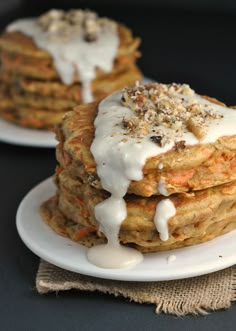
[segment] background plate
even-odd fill
[[[165,252],[145,254],[143,262],[132,269],[104,269],[96,267],[88,262],[86,256],[87,248],[84,247],[68,239],[58,235],[42,221],[39,211],[40,204],[54,194],[55,188],[51,178],[49,178],[38,185],[29,192],[22,201],[17,212],[17,228],[20,236],[28,248],[41,258],[59,267],[75,272],[101,278],[118,280],[135,281],[154,281],[171,280],[191,277],[205,274],[220,270],[233,265],[236,263],[236,230],[203,244],[198,245]],[[171,255],[176,255],[176,260],[168,264],[166,259]]]
[[[55,138],[55,134],[52,132],[44,130],[37,130],[21,127],[12,123],[6,121],[0,118],[0,141],[16,145],[40,147],[53,148],[56,146],[57,142]]]

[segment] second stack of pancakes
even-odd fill
[[[103,34],[106,33],[118,40],[117,47],[112,57],[113,63],[111,70],[105,72],[95,65],[95,76],[91,81],[91,93],[94,100],[98,100],[111,92],[127,85],[131,85],[137,80],[141,80],[141,74],[136,65],[136,60],[139,55],[137,48],[140,42],[140,38],[133,38],[131,31],[122,25],[110,20],[98,17],[95,13],[90,11],[74,10],[66,12],[59,10],[52,10],[36,19],[24,19],[12,23],[0,37],[0,52],[1,68],[0,77],[1,85],[0,116],[10,121],[20,125],[35,128],[44,128],[49,129],[60,122],[65,112],[72,109],[77,105],[92,100],[83,96],[83,77],[76,73],[70,83],[62,81],[63,72],[59,73],[55,59],[55,47],[60,44],[56,51],[58,56],[71,46],[72,42],[68,44],[68,40],[75,38],[73,45],[77,46],[78,42],[83,43],[82,46],[91,50],[79,64],[81,72],[87,56],[88,62],[99,57],[104,57],[104,62],[107,56],[106,52],[109,46],[97,50],[96,46],[102,38]],[[74,63],[72,67],[76,67],[76,58]],[[62,65],[60,70],[64,70]],[[71,48],[70,52],[75,51]]]

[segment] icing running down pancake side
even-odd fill
[[[124,197],[131,181],[140,181],[143,177],[142,170],[147,159],[166,152],[179,144],[191,145],[214,142],[221,137],[236,134],[235,122],[236,118],[236,111],[210,102],[199,96],[186,85],[180,85],[174,84],[168,85],[152,83],[145,86],[139,86],[115,93],[105,99],[99,104],[97,117],[94,123],[96,128],[95,137],[91,146],[91,151],[96,162],[98,176],[100,177],[103,189],[111,193],[110,197],[95,207],[95,216],[100,226],[99,230],[104,233],[108,241],[106,244],[89,249],[88,256],[89,261],[101,267],[108,268],[124,268],[133,266],[143,260],[139,253],[133,249],[121,246],[119,242],[119,234],[120,226],[127,214]],[[168,221],[175,215],[176,209],[170,198],[164,198],[157,204],[154,221],[161,240],[168,241]],[[166,195],[164,180],[157,184],[162,194]],[[163,169],[161,163],[159,168]]]
[[[21,32],[32,38],[36,45],[40,48],[47,51],[53,58],[55,67],[63,83],[69,85],[73,83],[74,77],[78,73],[82,86],[82,98],[84,102],[91,102],[93,98],[91,90],[91,82],[96,76],[96,67],[107,73],[111,71],[113,67],[114,60],[116,56],[119,43],[116,24],[112,21],[98,18],[95,13],[89,11],[73,10],[67,13],[59,10],[54,10],[42,16],[38,19],[34,18],[20,19],[10,24],[7,28],[7,32]]]

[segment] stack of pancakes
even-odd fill
[[[143,179],[139,181],[131,181],[125,199],[127,210],[127,216],[120,227],[119,239],[122,244],[129,245],[143,252],[150,252],[168,250],[201,243],[212,239],[236,228],[236,135],[222,136],[212,143],[202,143],[184,146],[183,142],[175,144],[172,149],[147,159],[143,169]],[[106,238],[100,230],[94,215],[94,208],[100,202],[109,197],[109,193],[102,189],[100,180],[97,174],[95,161],[90,150],[94,137],[95,128],[94,123],[98,110],[98,102],[80,106],[75,111],[67,113],[57,132],[59,143],[56,150],[56,154],[59,165],[56,169],[55,179],[58,189],[56,195],[44,203],[41,208],[42,215],[46,222],[58,233],[89,247],[101,242],[106,242]],[[157,203],[167,198],[175,205],[176,214],[168,220],[169,239],[165,241],[161,240],[154,221]],[[212,104],[224,105],[213,98],[202,97]],[[164,196],[159,184],[161,180],[165,183]]]
[[[62,82],[54,65],[54,62],[50,54],[45,50],[38,48],[31,37],[23,33],[16,31],[5,31],[0,38],[0,59],[1,63],[0,80],[1,85],[0,94],[0,116],[5,119],[20,125],[28,127],[44,129],[49,129],[60,122],[64,114],[79,104],[83,103],[81,92],[81,81],[77,74],[71,85],[66,85]],[[117,23],[117,31],[119,39],[119,45],[111,73],[106,73],[98,68],[96,70],[96,76],[92,83],[91,88],[94,100],[98,100],[111,92],[127,85],[131,85],[137,80],[141,80],[141,74],[135,63],[138,56],[137,48],[140,42],[140,38],[133,38],[131,31],[126,27]]]

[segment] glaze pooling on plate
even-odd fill
[[[36,45],[40,48],[47,51],[53,58],[55,67],[63,83],[69,85],[73,83],[74,77],[77,73],[82,84],[82,97],[84,102],[91,102],[93,98],[91,90],[91,82],[96,76],[96,67],[107,73],[111,71],[113,67],[114,60],[116,56],[119,43],[116,26],[114,23],[110,24],[111,21],[104,21],[94,40],[86,40],[84,37],[84,31],[85,29],[81,22],[78,23],[78,29],[75,29],[67,34],[66,38],[63,38],[63,29],[60,35],[56,28],[63,21],[55,20],[53,16],[52,20],[55,24],[47,31],[44,30],[36,18],[21,19],[14,22],[7,27],[7,31],[10,32],[16,31],[32,37]],[[55,29],[57,33],[57,37],[54,36]],[[86,20],[89,22],[96,22],[93,20]]]

